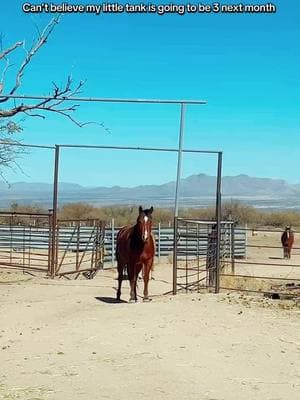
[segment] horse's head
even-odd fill
[[[137,223],[142,240],[145,242],[147,241],[151,234],[152,226],[152,220],[153,206],[149,209],[144,209],[141,205],[139,208],[139,215],[137,219]]]
[[[291,235],[291,226],[286,226],[285,229],[285,231],[288,237]]]

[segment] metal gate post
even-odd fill
[[[174,216],[178,218],[178,207],[179,199],[180,179],[181,175],[182,155],[183,142],[184,134],[184,130],[185,110],[185,104],[182,103],[181,106],[180,122],[179,143],[178,152],[177,173],[176,186],[175,195],[175,199]]]
[[[115,221],[113,217],[111,220],[111,236],[112,250],[111,259],[112,267],[116,266],[115,265]]]
[[[178,222],[177,217],[174,217],[174,224],[173,247],[173,295],[176,295],[177,293],[177,238]]]
[[[178,222],[177,220],[178,216],[180,180],[181,175],[182,155],[183,144],[184,132],[185,108],[185,104],[181,103],[180,123],[179,138],[178,156],[177,171],[176,188],[175,195],[174,218],[174,224],[173,247],[173,294],[175,295],[177,292],[177,226]]]
[[[218,163],[217,178],[216,201],[216,215],[217,235],[216,242],[216,261],[215,282],[215,293],[219,293],[220,287],[220,264],[221,242],[221,187],[222,165],[222,152],[218,152]]]
[[[231,272],[234,276],[235,272],[235,225],[233,222],[231,225],[231,235],[230,233],[231,239]]]
[[[161,249],[161,222],[159,222],[158,225],[158,263],[160,263]]]
[[[53,267],[52,256],[53,238],[53,232],[52,234],[53,224],[53,220],[52,222],[53,216],[52,209],[49,209],[48,212],[49,212],[48,217],[48,267],[47,276],[53,277],[52,276]]]
[[[59,164],[59,156],[60,146],[55,144],[55,153],[54,170],[53,193],[53,204],[52,227],[52,237],[51,260],[51,277],[54,278],[55,276],[57,260],[58,251],[57,232],[57,216],[58,194],[58,186]]]

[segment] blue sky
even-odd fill
[[[247,174],[253,176],[280,178],[293,182],[300,182],[298,161],[300,153],[300,58],[299,54],[300,32],[299,22],[300,4],[296,1],[277,1],[277,14],[248,15],[236,14],[143,15],[115,14],[98,15],[74,14],[64,15],[48,41],[26,71],[19,94],[47,94],[51,88],[51,82],[63,83],[68,74],[72,74],[74,81],[86,79],[82,96],[93,97],[204,99],[209,103],[204,106],[189,106],[186,115],[185,148],[224,150],[223,175]],[[22,138],[26,143],[45,144],[63,143],[148,146],[178,146],[179,105],[137,105],[92,103],[82,104],[76,114],[77,120],[103,122],[111,134],[96,126],[79,128],[61,116],[51,115],[44,121],[37,118],[25,118]],[[74,150],[62,151],[60,180],[95,186],[129,185],[165,182],[176,178],[176,156],[172,154]],[[0,17],[0,31],[4,33],[4,46],[25,38],[29,44],[36,32],[35,24],[42,28],[51,18],[50,14],[26,14],[22,12],[23,1],[14,1],[3,4]],[[52,182],[52,153],[46,150],[33,151],[19,161],[26,175],[7,172],[9,181],[35,181]],[[183,176],[202,172],[215,175],[216,161],[213,156],[186,156],[183,165]],[[22,57],[21,49],[11,61],[17,66]],[[13,76],[14,68],[11,68],[7,83]],[[83,5],[91,1],[79,1]]]

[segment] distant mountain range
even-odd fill
[[[168,207],[174,204],[175,182],[169,182],[159,185],[143,185],[132,188],[116,186],[110,187],[85,187],[77,184],[61,182],[59,186],[59,205],[71,202],[87,202],[94,205],[124,205],[141,203],[146,206],[151,204],[155,206]],[[300,184],[290,184],[281,179],[257,178],[244,175],[226,176],[222,178],[222,193],[224,201],[232,199],[258,207],[267,208],[300,208]],[[47,207],[51,207],[53,189],[51,184],[41,183],[30,183],[20,182],[14,183],[9,187],[4,183],[0,182],[0,208],[8,208],[13,201],[22,204],[33,204]],[[183,206],[204,207],[213,203],[216,190],[216,178],[205,174],[196,174],[181,180],[180,195],[180,204]]]

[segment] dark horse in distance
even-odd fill
[[[121,288],[124,270],[126,271],[130,282],[130,301],[137,301],[137,293],[136,289],[138,276],[143,268],[144,290],[144,295],[143,300],[145,301],[149,300],[148,295],[148,288],[149,274],[153,264],[155,249],[155,243],[152,231],[152,220],[153,206],[149,209],[143,209],[141,205],[139,208],[139,214],[135,225],[127,226],[121,228],[117,235],[116,254],[118,273],[118,281],[117,300],[120,300],[121,294]]]
[[[286,227],[281,237],[281,241],[283,248],[283,250],[284,258],[289,259],[291,258],[291,251],[294,241],[294,234],[292,231],[290,227]]]

